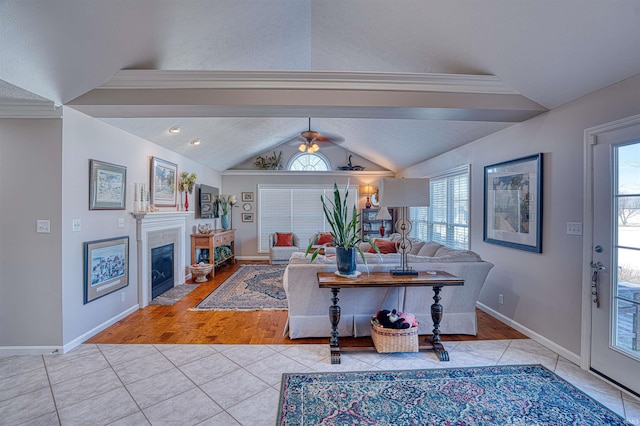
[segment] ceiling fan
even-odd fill
[[[334,142],[334,143],[343,141],[345,139],[338,136],[328,135],[323,135],[316,131],[311,131],[311,120],[309,116],[308,121],[308,130],[304,131],[300,133],[300,138],[304,141],[298,147],[299,151],[303,152],[312,153],[316,153],[319,149],[317,142]]]

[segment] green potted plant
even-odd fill
[[[333,238],[333,244],[336,248],[336,258],[338,269],[338,274],[345,276],[354,276],[356,273],[356,252],[359,253],[365,266],[367,265],[366,258],[359,245],[360,242],[367,242],[379,253],[378,247],[367,237],[361,238],[360,216],[355,205],[353,207],[350,215],[347,203],[349,184],[347,181],[343,199],[336,183],[334,183],[334,201],[327,200],[321,195],[321,200],[325,216],[329,224],[331,230],[330,232]],[[320,251],[320,248],[313,249],[313,241],[311,241],[306,251],[305,256],[312,252],[311,263],[315,260]]]

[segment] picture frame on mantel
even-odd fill
[[[109,163],[93,159],[90,160],[89,184],[89,210],[124,210],[126,207],[126,181],[127,167]]]
[[[151,195],[151,203],[157,207],[177,207],[177,182],[178,170],[177,165],[168,161],[160,159],[152,156],[151,165],[150,189]]]
[[[88,303],[128,286],[129,282],[128,278],[129,274],[129,236],[124,236],[115,238],[85,242],[84,245],[84,304]]]
[[[543,153],[537,154],[504,162],[485,166],[484,171],[484,242],[490,243],[532,252],[542,253],[542,245]]]

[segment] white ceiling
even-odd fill
[[[120,69],[243,71],[356,71],[394,73],[434,73],[495,75],[507,87],[547,109],[555,107],[640,73],[640,0],[537,0],[533,1],[473,0],[446,1],[418,0],[389,3],[381,0],[274,0],[270,1],[242,0],[55,0],[4,0],[0,2],[0,81],[0,104],[47,99],[64,105],[110,81]],[[99,117],[114,125],[222,171],[288,141],[308,126],[304,107],[286,117],[264,108],[258,116],[220,114],[194,118],[183,115],[153,117],[151,107],[144,117]],[[390,119],[359,118],[340,114],[338,108],[316,109],[317,115],[312,121],[313,130],[344,136],[343,147],[392,170],[399,170],[514,124],[506,121],[488,121],[396,118]],[[168,138],[167,128],[180,123],[184,130],[178,137]],[[196,136],[204,141],[196,154],[187,143]]]

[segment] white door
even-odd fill
[[[592,148],[593,160],[593,233],[591,267],[593,297],[591,311],[591,333],[590,368],[613,381],[635,392],[640,394],[640,123],[613,129],[597,134]]]

